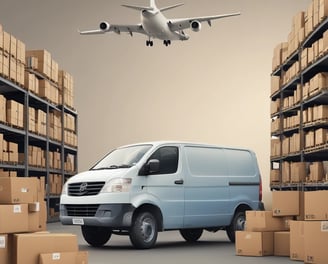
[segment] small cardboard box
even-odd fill
[[[257,232],[241,231],[237,231],[236,234],[236,254],[240,256],[268,256],[273,255],[274,250],[273,233],[274,232]]]
[[[8,235],[6,234],[0,234],[0,263],[7,264],[5,263],[10,263],[9,244],[8,239]]]
[[[290,232],[286,232],[275,232],[274,235],[274,255],[277,256],[290,256]]]
[[[291,260],[300,261],[304,261],[304,221],[291,221],[290,224],[290,258]]]
[[[328,239],[328,221],[305,221],[304,224],[304,262],[307,263],[324,264],[328,263],[328,253],[326,244]]]
[[[70,234],[58,233],[54,234],[48,233],[28,233],[24,234],[15,234],[13,238],[13,264],[34,264],[39,263],[39,258],[40,254],[44,253],[55,252],[74,252],[78,251],[77,239],[76,235]],[[72,263],[71,261],[66,263]]]
[[[64,264],[68,263],[75,264],[87,264],[88,262],[88,252],[86,251],[79,251],[77,252],[64,252],[46,253],[40,254],[39,260],[39,264]]]
[[[328,220],[328,203],[326,202],[328,199],[328,191],[326,190],[324,191],[315,191],[305,192],[304,201],[304,208],[305,220]]]
[[[33,204],[28,204],[29,211],[28,216],[28,230],[29,232],[33,232],[46,231],[47,213],[47,209],[45,200],[40,202],[32,203]]]
[[[0,203],[5,203],[9,204],[18,203],[32,203],[37,201],[37,190],[38,180],[37,178],[23,177],[0,177]]]
[[[286,222],[286,219],[282,217],[273,217],[273,215],[272,211],[246,211],[246,231],[251,231],[255,232],[264,231],[284,231],[288,230],[288,226]]]
[[[273,216],[296,216],[300,215],[301,210],[300,209],[300,200],[301,192],[297,191],[273,191],[272,194],[272,204]]]
[[[26,204],[16,204],[14,205],[0,205],[0,234],[5,234],[21,232],[27,232],[28,230],[28,205]]]

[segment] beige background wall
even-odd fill
[[[214,21],[211,29],[205,23],[200,33],[188,31],[191,37],[188,42],[173,42],[169,48],[165,47],[161,41],[155,41],[153,49],[145,46],[146,36],[136,35],[132,38],[127,35],[80,36],[77,29],[90,29],[97,28],[100,21],[105,20],[114,23],[139,23],[139,13],[119,6],[123,4],[148,5],[148,0],[123,1],[95,0],[0,0],[0,22],[6,30],[25,42],[28,49],[47,49],[63,69],[73,74],[75,81],[75,106],[79,113],[79,171],[85,170],[111,149],[119,145],[144,141],[169,139],[186,140],[231,146],[251,148],[256,152],[263,178],[265,200],[269,205],[270,139],[270,78],[273,49],[279,43],[287,40],[288,34],[291,30],[292,18],[297,12],[306,10],[311,0],[186,0],[184,6],[164,13],[169,17],[184,17],[209,15],[241,11],[243,16]],[[170,0],[157,0],[158,7],[175,4],[180,1]]]

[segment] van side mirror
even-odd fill
[[[140,173],[138,174],[143,176],[153,174],[159,172],[160,166],[160,161],[156,159],[151,159],[143,166],[139,172]]]

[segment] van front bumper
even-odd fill
[[[60,220],[63,225],[78,225],[95,226],[99,226],[117,228],[127,228],[131,226],[133,213],[135,209],[134,205],[128,204],[102,204],[98,205],[78,204],[70,205],[64,204],[60,204]]]

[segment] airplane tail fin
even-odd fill
[[[149,11],[157,9],[157,7],[155,1],[156,0],[150,0],[150,6],[148,7],[142,6],[126,5],[121,5],[124,7],[130,8],[138,11],[147,10]],[[164,11],[178,7],[184,5],[183,3],[179,3],[181,4],[171,5],[173,6],[164,7],[159,9],[160,11]]]

